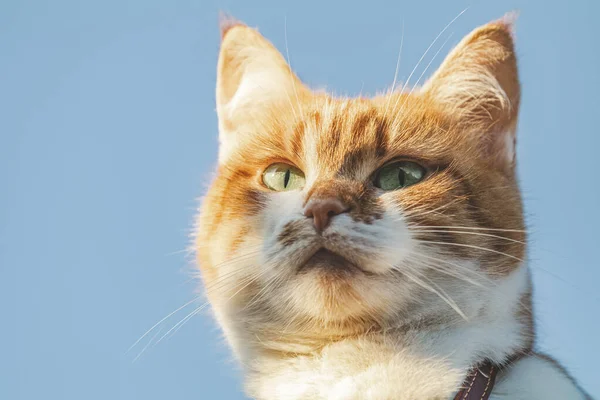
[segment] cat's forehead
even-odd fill
[[[417,101],[404,96],[373,100],[361,99],[346,99],[337,101],[328,98],[315,101],[302,109],[296,116],[290,135],[286,135],[287,147],[292,154],[301,156],[302,162],[322,172],[344,176],[361,175],[374,166],[386,160],[397,157],[434,159],[444,157],[447,149],[439,144],[443,142],[439,136],[444,134],[443,123],[435,113],[429,112]],[[404,109],[399,112],[395,111],[400,107]]]

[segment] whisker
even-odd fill
[[[468,321],[468,318],[460,308],[439,286],[432,282],[431,282],[441,290],[437,290],[429,285],[428,285],[418,278],[417,278],[406,270],[404,269],[400,269],[390,264],[391,267],[401,272],[410,279],[418,285],[427,290],[437,295],[453,309],[460,316],[466,321]],[[412,273],[417,271],[411,270]]]
[[[201,297],[197,296],[192,299],[164,317],[147,330],[143,335],[132,344],[125,353],[126,354],[132,350],[136,346],[147,336],[164,322],[175,314],[199,299]],[[232,277],[237,273],[247,267],[246,265],[242,267],[224,274],[211,285],[205,285],[206,292],[219,288],[228,278]],[[254,251],[238,256],[219,264],[215,265],[215,267],[221,267],[235,261],[238,261],[244,258],[249,258],[256,254],[260,253],[260,251]],[[262,247],[258,245],[253,247]]]
[[[185,253],[188,255],[189,255],[194,252],[193,251],[192,249],[184,249],[180,250],[171,252],[164,254],[167,256],[172,256]]]
[[[483,274],[447,260],[440,259],[424,254],[421,252],[409,251],[407,258],[407,262],[410,263],[414,261],[418,262],[425,266],[436,270],[444,274],[455,277],[477,286],[484,288],[489,288],[481,283],[467,278],[461,275],[457,275],[452,269],[445,269],[440,266],[433,264],[429,264],[419,258],[423,257],[439,263],[450,265],[455,269],[457,269],[472,275],[476,279],[480,279],[491,284],[491,285],[495,286],[496,282],[492,280],[489,276]],[[394,250],[392,247],[382,247],[383,250],[387,249]]]
[[[451,270],[445,269],[437,265],[427,263],[422,260],[415,259],[408,261],[412,263],[415,262],[424,267],[432,269],[443,274],[448,275],[455,278],[479,287],[482,288],[488,288],[488,287],[479,282],[478,282],[460,274]]]
[[[150,345],[155,339],[162,330],[163,327],[161,325],[157,331],[150,339],[137,356],[133,359],[132,363],[135,363],[142,355]]]
[[[462,270],[473,275],[489,284],[489,286],[483,285],[476,282],[471,282],[484,289],[493,289],[498,287],[499,283],[493,280],[489,277],[472,270],[466,268],[458,264],[450,262],[446,260],[439,259],[420,253],[419,252],[418,256],[432,259],[436,261],[450,265],[454,267]],[[522,299],[518,299],[518,303],[523,309],[531,312],[532,308],[525,303],[524,303]],[[432,267],[431,265],[425,264],[424,267]],[[464,280],[463,277],[456,277],[459,279]],[[444,272],[443,271],[436,269],[440,272]]]
[[[496,282],[489,277],[488,274],[483,274],[465,267],[457,263],[428,255],[421,252],[417,253],[411,253],[422,257],[451,266],[451,267],[459,269],[471,274],[478,278],[479,278],[493,285],[496,285]]]
[[[142,335],[134,344],[130,346],[126,353],[130,351],[132,349],[142,340],[153,330],[157,327],[163,322],[179,311],[188,306],[194,302],[199,298],[197,295],[196,297],[175,310],[163,318],[155,324]]]
[[[468,6],[456,16],[453,20],[448,23],[436,37],[426,50],[417,63],[411,72],[407,80],[400,91],[403,92],[410,81],[411,78],[414,73],[422,61],[426,56],[431,48],[434,46],[437,41],[450,26],[464,13],[468,10]],[[394,106],[394,110],[397,107],[400,96],[399,96]]]
[[[420,212],[425,208],[423,207],[412,207],[404,211],[407,216],[413,216],[417,214],[417,212],[419,213],[416,217],[421,217],[444,209],[454,204],[459,201],[464,200],[467,198],[464,196],[459,196],[457,197],[451,201],[431,210],[427,210],[423,213]]]
[[[455,243],[441,242],[425,240],[417,240],[421,243],[434,244],[439,245],[443,245],[456,246],[476,249],[493,253],[505,256],[519,261],[524,262],[524,260],[518,257],[502,252],[482,247],[474,245],[463,244]]]
[[[498,235],[482,233],[478,232],[472,232],[462,231],[450,230],[418,229],[420,230],[413,230],[418,233],[450,233],[470,235],[495,238],[501,239],[516,243],[522,244],[526,244],[525,242],[510,238]]]
[[[200,306],[196,308],[171,328],[154,343],[153,347],[157,345],[170,333],[177,328],[181,326],[198,313],[208,306],[209,302],[205,302]]]
[[[234,271],[230,271],[229,273],[222,276],[208,285],[203,285],[204,293],[207,295],[222,289],[226,287],[232,282],[239,281],[235,283],[238,284],[252,278],[252,276],[238,276],[239,273],[244,271],[245,267],[244,268],[240,268]]]
[[[230,274],[219,280],[215,282],[208,286],[203,287],[206,294],[222,289],[232,282],[231,281],[237,279],[236,286],[244,283],[254,278],[254,276],[245,276],[241,278],[235,276],[235,274]]]
[[[211,302],[207,301],[190,313],[170,329],[154,344],[154,346],[158,345],[166,336],[174,330],[186,323],[191,318],[196,315],[209,305]],[[235,297],[239,293],[255,281],[261,276],[265,274],[266,271],[262,271],[261,273],[257,274],[249,279],[245,280],[245,284],[229,297],[224,303],[225,304]]]
[[[237,261],[247,258],[249,258],[261,253],[262,249],[262,245],[252,245],[247,247],[245,250],[251,250],[239,255],[225,260],[221,262],[210,266],[214,269],[218,268],[222,268]]]
[[[292,85],[296,99],[299,112],[302,117],[302,109],[298,95],[295,80],[291,67],[291,62],[289,54],[288,40],[287,33],[287,15],[284,18],[284,34],[287,60],[288,64],[288,68]],[[298,118],[294,113],[295,117]],[[290,102],[291,104],[291,99]]]
[[[256,293],[244,307],[245,308],[249,308],[255,303],[259,302],[262,298],[267,292],[272,285],[274,283],[278,281],[278,277],[279,279],[283,274],[284,273],[280,272],[273,277],[265,284],[264,284],[263,288]]]
[[[456,226],[426,226],[413,224],[409,224],[409,228],[416,230],[421,228],[425,228],[427,229],[431,228],[436,229],[462,229],[479,230],[490,231],[509,232],[526,233],[526,230],[510,229],[487,228],[481,227]]]
[[[384,121],[387,114],[390,101],[397,81],[397,77],[398,75],[401,58],[403,46],[404,36],[404,19],[402,19],[402,30],[400,48],[395,70],[393,82],[390,90],[390,94],[386,102],[385,110],[384,112],[383,119]]]
[[[436,59],[440,52],[445,46],[449,40],[453,35],[453,33],[451,33],[442,44],[439,49],[438,49],[421,74],[411,89],[409,93],[409,96],[413,93],[415,88],[416,88],[423,77],[431,65],[434,60]],[[402,110],[404,107],[405,102],[406,104],[406,99],[404,103],[400,108]]]

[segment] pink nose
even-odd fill
[[[349,210],[340,200],[333,198],[325,198],[323,199],[314,199],[309,202],[304,211],[305,216],[313,219],[313,223],[316,229],[320,234],[329,224],[333,217]]]

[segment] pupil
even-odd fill
[[[399,185],[403,187],[405,184],[405,180],[406,176],[404,171],[400,168],[398,170],[398,179]]]
[[[285,173],[284,180],[284,188],[288,188],[287,187],[290,179],[291,171],[290,169],[287,169]]]

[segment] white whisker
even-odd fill
[[[453,309],[460,316],[466,321],[469,320],[462,310],[460,308],[439,286],[434,283],[429,281],[438,288],[438,290],[425,283],[421,280],[410,273],[405,269],[400,269],[392,265],[389,265],[393,268],[401,272],[410,279],[418,285],[427,290],[437,295]],[[417,271],[411,270],[412,273]],[[430,281],[425,277],[422,278],[426,279]]]
[[[463,14],[468,10],[468,7],[462,11],[452,20],[448,23],[436,37],[426,50],[417,63],[411,72],[407,80],[402,87],[401,92],[403,92],[409,83],[412,76],[422,61],[426,56],[431,48],[434,46],[437,41],[450,26]],[[393,108],[396,109],[400,96],[399,96]]]
[[[423,71],[411,89],[409,93],[409,97],[413,92],[416,87],[417,87],[424,75],[426,73],[433,62],[437,57],[442,49],[444,48],[446,44],[453,35],[453,33],[451,33],[442,44],[436,52]],[[404,105],[402,105],[399,109],[403,109]]]
[[[383,117],[384,121],[387,114],[390,101],[394,91],[397,80],[399,69],[401,58],[403,46],[404,36],[404,18],[402,21],[402,30],[400,48],[395,70],[393,82],[390,91],[388,99],[387,99],[384,113]]]
[[[162,330],[162,325],[150,339],[147,344],[143,347],[139,354],[133,359],[132,363],[135,363],[142,355]]]
[[[455,271],[448,269],[446,269],[440,266],[435,264],[431,264],[417,258],[408,262],[418,262],[421,266],[432,269],[443,274],[451,276],[455,278],[479,287],[482,288],[489,288],[481,283],[475,280],[469,278]],[[474,272],[462,267],[463,271]],[[481,278],[478,273],[473,273],[479,278]],[[423,256],[419,254],[415,254],[418,256]]]
[[[425,240],[417,240],[421,243],[430,244],[443,245],[456,246],[476,249],[479,250],[486,251],[497,254],[505,256],[519,261],[524,262],[524,260],[518,257],[502,252],[482,247],[474,245],[463,244],[455,243],[441,242]]]
[[[156,342],[154,346],[161,342],[166,336],[174,330],[186,323],[187,321],[200,312],[211,303],[207,301],[190,313],[170,329]],[[245,284],[229,297],[224,303],[225,304],[235,297],[239,293],[247,287],[254,282],[260,277],[265,274],[266,271],[262,271],[262,272],[248,279],[244,280]]]
[[[429,229],[421,229],[417,230],[413,230],[417,233],[450,233],[470,235],[502,239],[508,241],[521,244],[526,244],[525,242],[510,238],[498,235],[482,233],[478,232],[472,232],[452,230],[447,230],[439,229],[441,230]]]
[[[405,212],[407,216],[412,216],[417,215],[415,216],[420,217],[433,213],[435,213],[448,207],[459,201],[463,200],[466,198],[463,196],[459,196],[451,201],[436,208],[431,210],[427,210],[424,212],[419,212],[424,208],[422,207],[418,207],[410,208],[407,210]]]
[[[409,225],[410,228],[415,230],[422,228],[430,229],[428,228],[437,229],[459,229],[480,230],[494,231],[505,232],[512,232],[525,233],[527,230],[507,229],[488,228],[480,227],[455,226],[422,226],[412,224],[414,225]]]
[[[163,318],[155,324],[142,335],[134,344],[130,346],[126,353],[130,351],[132,349],[142,340],[153,330],[157,327],[163,322],[179,311],[188,306],[194,302],[199,298],[195,296],[195,298],[186,303],[169,314]]]
[[[171,328],[163,335],[156,342],[153,347],[157,345],[170,333],[174,330],[186,323],[187,321],[200,312],[207,306],[209,305],[209,302],[205,302],[200,306],[195,309],[187,315],[181,320]]]
[[[289,52],[287,32],[287,15],[284,18],[284,34],[288,67],[290,78],[292,82],[292,85],[296,99],[299,112],[302,118],[302,109],[299,98],[296,86],[295,77],[292,70],[290,57]],[[298,118],[295,113],[294,111],[295,118]],[[291,99],[290,102],[291,104]]]

